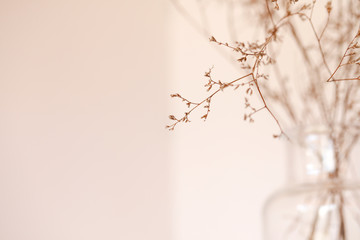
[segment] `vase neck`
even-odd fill
[[[342,154],[335,140],[329,136],[328,132],[312,132],[304,134],[298,136],[295,142],[290,143],[289,152],[289,182],[297,184],[302,183],[309,183],[323,181],[331,181],[343,179],[346,174],[345,160],[341,154]]]

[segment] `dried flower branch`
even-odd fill
[[[208,90],[206,91],[210,91],[211,87],[215,85],[217,85],[218,89],[198,103],[191,102],[184,98],[179,95],[181,94],[171,94],[171,97],[174,97],[179,98],[187,103],[188,107],[192,105],[194,105],[189,111],[185,112],[183,116],[180,118],[176,118],[175,116],[171,115],[170,114],[169,119],[174,121],[174,123],[165,127],[169,129],[170,130],[174,130],[174,129],[178,123],[184,122],[185,123],[190,122],[189,117],[188,119],[189,114],[199,107],[199,106],[204,105],[204,108],[208,110],[206,112],[201,118],[205,120],[206,120],[210,111],[210,107],[212,99],[216,94],[228,87],[232,87],[236,88],[238,86],[233,84],[237,83],[239,81],[252,75],[251,73],[243,76],[232,81],[231,82],[223,83],[219,80],[218,82],[213,81],[211,77],[211,68],[209,71],[205,73],[205,76],[209,78],[209,83],[204,86],[206,86]]]
[[[252,80],[250,81],[255,84],[255,88],[264,106],[257,110],[253,110],[252,114],[245,115],[244,120],[249,119],[250,123],[254,121],[251,115],[253,115],[261,110],[266,109],[275,121],[280,129],[280,134],[275,136],[286,135],[279,121],[275,115],[271,110],[265,99],[258,82],[259,78],[267,78],[267,75],[260,73],[259,68],[263,65],[273,64],[275,61],[267,54],[266,49],[271,42],[277,40],[277,34],[278,30],[286,21],[289,18],[297,15],[302,16],[304,15],[304,11],[309,9],[309,6],[305,6],[294,12],[288,11],[286,15],[284,16],[275,24],[274,20],[272,20],[274,25],[270,31],[264,42],[260,44],[257,42],[246,43],[242,42],[235,42],[235,46],[218,41],[214,36],[209,37],[210,42],[213,42],[221,46],[224,46],[232,50],[241,56],[236,60],[242,64],[241,68],[251,70],[251,72],[229,83],[222,83],[220,80],[216,82],[211,77],[211,69],[204,74],[208,78],[208,82],[205,86],[209,92],[215,84],[219,88],[212,94],[197,104],[196,104],[181,97],[178,93],[170,96],[180,97],[187,105],[189,107],[193,104],[195,105],[190,111],[186,112],[183,117],[179,119],[175,118],[171,118],[171,120],[176,121],[173,124],[166,126],[169,130],[173,130],[178,123],[183,122],[189,122],[188,115],[200,105],[206,102],[207,113],[200,118],[206,120],[210,111],[210,105],[213,96],[219,92],[230,86],[234,87],[234,83],[244,78],[251,76]],[[253,93],[253,89],[248,89],[247,93]],[[249,107],[249,103],[246,98],[246,108]],[[241,85],[236,85],[236,89]],[[248,59],[252,57],[252,61]],[[251,66],[249,63],[253,62]]]
[[[181,118],[170,117],[174,123],[166,127],[172,131],[178,123],[189,122],[189,115],[201,105],[207,110],[201,117],[204,121],[208,118],[213,97],[226,88],[230,87],[235,90],[244,86],[245,111],[244,120],[254,122],[253,116],[262,110],[266,110],[279,127],[280,133],[274,136],[286,136],[283,126],[292,123],[296,125],[303,125],[312,123],[323,124],[331,128],[341,125],[341,129],[332,133],[340,148],[348,148],[350,142],[343,140],[345,132],[348,134],[355,129],[349,127],[360,114],[360,104],[356,104],[360,98],[358,89],[360,88],[360,57],[359,30],[352,34],[360,22],[360,1],[350,0],[346,4],[340,0],[314,0],[310,1],[282,0],[248,0],[246,4],[250,8],[259,10],[259,21],[265,29],[266,34],[260,40],[250,41],[235,41],[231,43],[220,41],[210,34],[209,41],[227,49],[234,55],[234,62],[245,74],[233,81],[227,82],[213,79],[211,75],[212,68],[204,74],[208,81],[204,86],[210,94],[199,102],[193,102],[177,94],[171,95],[184,102],[189,109]],[[281,55],[277,49],[283,45],[283,39],[288,36],[292,37],[294,49],[300,54],[306,77],[300,88],[293,85],[289,78],[281,76],[284,69],[281,65]],[[262,106],[256,108],[251,106],[251,99],[255,96],[261,100]],[[351,139],[357,139],[359,135],[359,129],[352,134]],[[201,11],[203,22],[208,22],[205,11]],[[319,18],[320,11],[324,11],[323,18]],[[178,7],[182,5],[178,1],[173,0]],[[248,77],[248,82],[239,81]],[[234,8],[236,4],[231,1],[231,7]],[[196,23],[197,28],[200,29],[201,24]],[[232,25],[230,30],[234,30],[236,25]],[[304,29],[312,29],[305,34]],[[301,105],[294,106],[300,101]],[[181,7],[182,13],[186,9]],[[345,7],[348,11],[344,15]],[[280,116],[279,111],[285,113]],[[320,4],[324,7],[315,7]],[[209,33],[205,29],[203,33]],[[231,32],[231,36],[237,35]],[[191,21],[196,22],[192,17]],[[232,15],[230,19],[235,19]]]
[[[360,80],[360,75],[352,78],[349,78],[335,79],[334,76],[340,69],[341,68],[345,66],[350,65],[356,64],[356,65],[360,66],[360,46],[357,40],[359,40],[360,36],[360,30],[359,30],[350,43],[346,49],[345,52],[338,65],[331,75],[327,81],[327,82],[334,81],[358,80]],[[347,62],[344,63],[345,59],[348,59]]]

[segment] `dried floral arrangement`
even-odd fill
[[[288,133],[284,130],[297,126],[321,125],[326,127],[334,152],[336,170],[327,177],[331,179],[337,179],[342,173],[352,151],[360,136],[360,0],[245,0],[241,1],[231,0],[217,1],[230,7],[255,10],[255,14],[251,16],[256,24],[248,27],[261,26],[261,32],[257,40],[244,40],[224,41],[213,35],[208,36],[210,42],[231,53],[234,61],[242,73],[238,78],[228,81],[214,79],[212,74],[213,68],[205,72],[207,96],[199,101],[192,101],[178,93],[171,94],[172,98],[178,99],[185,103],[187,110],[181,117],[170,115],[171,124],[165,127],[173,131],[180,123],[188,123],[193,112],[197,110],[204,111],[201,118],[206,121],[210,113],[213,98],[225,90],[231,88],[240,92],[244,97],[245,108],[244,121],[254,122],[254,115],[261,111],[266,111],[278,127],[280,132],[274,135],[275,139],[282,136],[289,139]],[[324,203],[329,200],[332,204],[339,204],[339,239],[347,239],[342,211],[344,206],[342,189],[337,189],[325,194]],[[314,219],[308,239],[313,239],[318,222],[316,213]],[[187,17],[186,9],[179,0],[172,0],[175,6]],[[290,73],[285,71],[289,60],[293,62],[294,68]],[[236,31],[235,18],[231,18],[231,31]],[[201,26],[190,19],[195,26],[201,31]],[[258,101],[256,105],[252,104],[255,97]]]
[[[253,122],[255,114],[261,111],[267,111],[279,128],[279,133],[273,137],[288,136],[284,130],[296,126],[304,126],[317,124],[325,126],[331,129],[331,136],[340,150],[348,152],[359,137],[360,131],[360,64],[360,0],[262,0],[245,0],[241,1],[223,0],[221,4],[227,4],[234,8],[236,3],[240,8],[255,9],[254,21],[263,30],[260,38],[252,41],[236,41],[231,42],[221,41],[215,36],[209,36],[210,42],[220,46],[233,54],[233,61],[238,63],[238,67],[242,69],[243,74],[232,81],[214,80],[212,76],[212,68],[205,72],[206,81],[205,88],[209,92],[208,96],[199,101],[192,101],[178,93],[171,94],[171,98],[176,98],[184,102],[188,109],[181,118],[170,114],[171,124],[165,127],[173,131],[178,124],[190,122],[190,115],[196,110],[204,109],[204,113],[201,118],[206,121],[210,112],[212,99],[226,88],[239,89],[244,96],[245,102],[245,109],[244,120]],[[290,59],[295,59],[298,70],[287,75],[283,74],[284,64]],[[185,12],[184,8],[179,1],[173,0],[174,4],[180,11]],[[253,106],[252,101],[253,97],[261,99],[261,106]],[[284,44],[293,49],[291,53],[281,51]],[[300,76],[302,81],[291,81]]]

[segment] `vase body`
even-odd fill
[[[296,140],[291,143],[289,158],[288,183],[286,187],[272,195],[267,201],[264,208],[264,240],[360,240],[360,185],[355,173],[357,157],[355,143],[350,150],[344,146],[337,145],[336,141],[331,136],[330,130],[303,130],[300,134],[296,132]],[[348,153],[341,152],[342,147]],[[351,157],[355,161],[350,161]]]

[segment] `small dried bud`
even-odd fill
[[[276,1],[274,9],[275,8],[277,10],[279,10],[280,9],[278,3]]]
[[[358,42],[355,43],[348,48],[351,49],[355,49],[360,48],[360,44],[359,46]],[[347,56],[353,55],[356,53],[353,52],[346,55]],[[357,37],[360,36],[360,30],[357,36]]]
[[[169,115],[169,119],[172,120],[177,120],[175,116],[173,115]]]
[[[237,61],[242,62],[246,61],[248,59],[246,57],[242,57],[242,58],[237,59]]]
[[[311,9],[312,4],[311,6],[311,4],[306,4],[302,6],[300,10],[301,11],[302,11],[306,10]]]
[[[332,9],[331,2],[332,1],[328,1],[325,7],[328,13],[329,15]]]
[[[299,14],[299,16],[302,21],[306,21],[308,19],[306,15],[304,14]]]
[[[217,40],[213,37],[215,36],[211,36],[209,40],[211,41],[209,42],[217,42]]]
[[[246,94],[252,95],[253,94],[253,90],[250,88],[249,87],[246,91]]]

